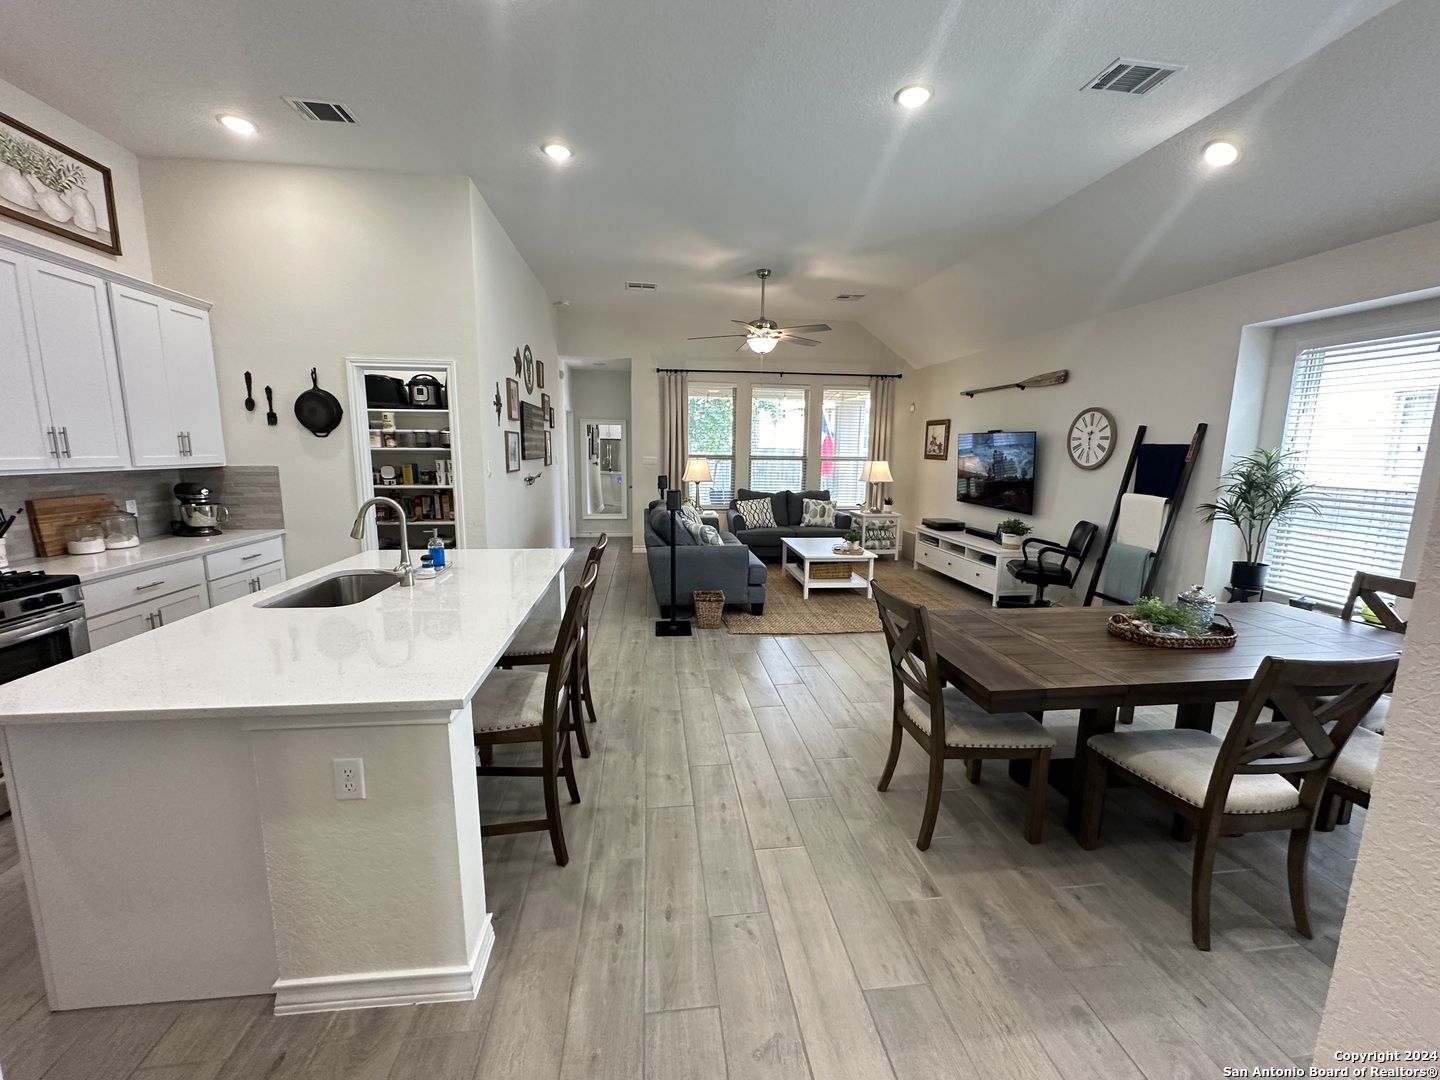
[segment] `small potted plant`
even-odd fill
[[[1258,448],[1250,454],[1237,460],[1221,478],[1217,501],[1200,505],[1197,509],[1208,523],[1219,519],[1235,525],[1241,534],[1246,558],[1232,562],[1231,586],[1238,591],[1248,593],[1264,589],[1269,566],[1262,559],[1270,531],[1275,524],[1298,512],[1319,513],[1319,508],[1310,497],[1315,485],[1304,481],[1300,472],[1281,450]]]
[[[1010,518],[999,523],[997,530],[1001,535],[1001,545],[1007,549],[1017,549],[1021,547],[1023,537],[1033,531],[1029,525],[1017,518]]]
[[[852,529],[845,534],[843,538],[846,547],[849,551],[856,552],[862,550],[862,535],[859,530]]]

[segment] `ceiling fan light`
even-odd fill
[[[750,350],[758,354],[766,354],[774,350],[779,342],[779,337],[760,336],[750,336],[746,343]]]

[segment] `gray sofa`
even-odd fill
[[[762,492],[739,489],[734,500],[730,502],[727,517],[730,534],[735,536],[755,554],[763,559],[779,560],[782,553],[782,537],[812,537],[841,538],[851,529],[851,516],[837,510],[834,529],[800,525],[804,498],[829,501],[830,493],[825,490],[802,491]],[[738,502],[759,498],[770,498],[776,527],[750,529],[736,507]]]
[[[767,567],[732,534],[722,533],[722,545],[698,545],[685,528],[677,524],[675,555],[677,607],[692,607],[691,594],[697,590],[719,590],[724,592],[726,605],[749,604],[752,614],[763,615]],[[663,617],[670,616],[670,516],[662,502],[652,501],[646,511],[644,537],[653,589]]]

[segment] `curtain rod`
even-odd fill
[[[662,368],[656,367],[656,373],[735,374],[741,374],[782,377],[788,375],[831,377],[856,377],[890,379],[902,379],[902,374],[881,373],[806,372],[802,371],[775,371],[747,369],[696,369]]]

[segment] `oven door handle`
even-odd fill
[[[77,622],[84,622],[83,608],[76,606],[69,606],[48,612],[26,621],[0,630],[0,649],[16,645]]]

